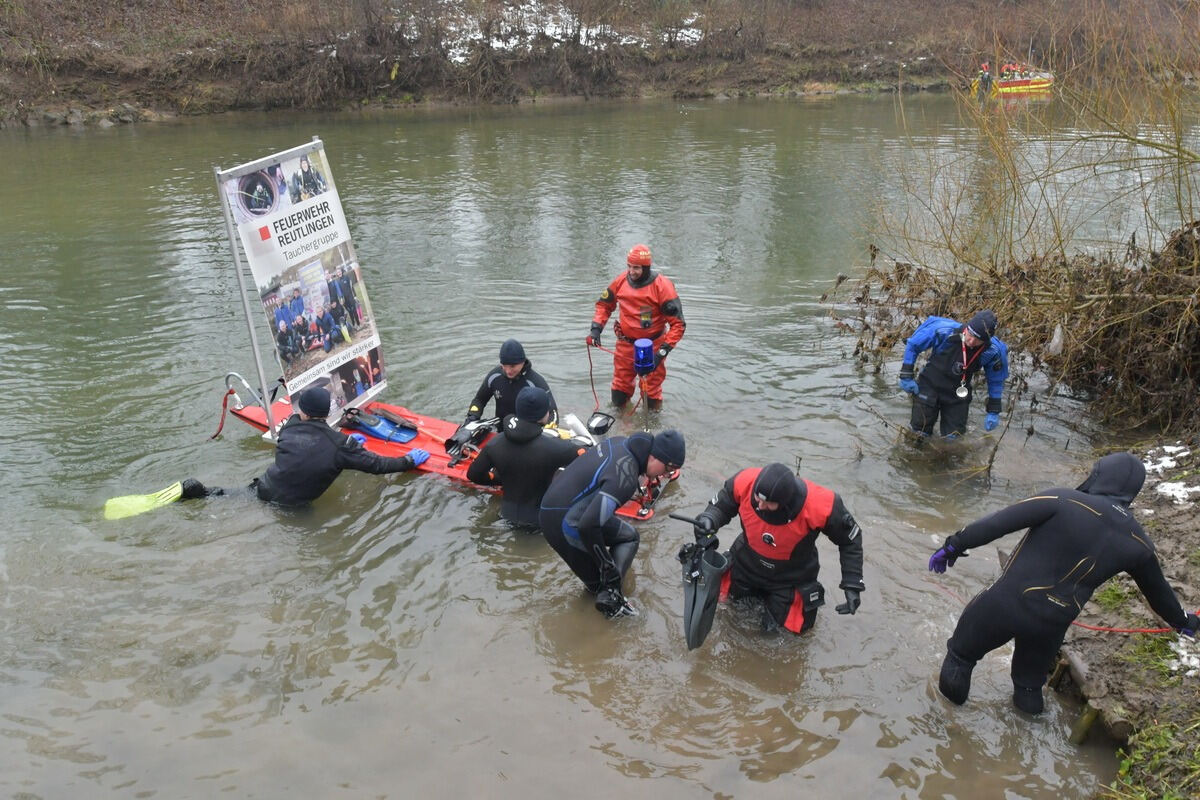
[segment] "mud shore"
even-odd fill
[[[1178,757],[1162,759],[1151,768],[1139,758],[1126,760],[1120,780],[1149,792],[1146,797],[1178,796],[1169,792],[1188,778],[1200,748],[1200,672],[1180,662],[1180,651],[1200,655],[1200,640],[1187,640],[1170,633],[1124,633],[1090,629],[1077,625],[1071,627],[1061,652],[1061,670],[1052,684],[1061,691],[1078,691],[1088,703],[1076,732],[1085,737],[1089,718],[1093,718],[1128,750],[1147,745],[1139,741],[1139,732],[1167,730]],[[1148,466],[1147,483],[1131,508],[1154,542],[1164,572],[1188,611],[1200,609],[1200,510],[1194,498],[1200,497],[1197,476],[1200,460],[1190,446],[1172,445],[1153,448],[1143,457]],[[1161,628],[1164,624],[1150,609],[1131,578],[1122,574],[1109,581],[1089,602],[1076,622],[1095,627],[1128,630]]]
[[[793,98],[822,95],[946,91],[965,82],[931,56],[890,45],[849,49],[768,52],[734,61],[680,52],[631,49],[601,52],[560,47],[485,64],[452,62],[389,68],[387,54],[339,47],[337,54],[259,43],[259,48],[281,53],[263,65],[249,52],[172,52],[157,58],[123,56],[106,47],[75,45],[36,58],[13,51],[0,56],[0,127],[77,125],[102,127],[232,111],[297,110],[366,110],[499,104],[505,105],[601,99],[778,97]]]

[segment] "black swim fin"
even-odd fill
[[[700,544],[684,545],[679,555],[683,568],[684,603],[683,618],[685,637],[689,651],[702,645],[712,626],[719,598],[721,579],[730,566],[728,557],[713,547],[706,547]]]

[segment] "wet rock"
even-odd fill
[[[59,112],[45,111],[42,115],[42,121],[49,125],[59,125],[66,124],[67,119],[66,114]]]
[[[71,109],[66,116],[65,123],[75,126],[82,126],[85,122],[85,118],[83,112],[78,109]]]
[[[115,127],[117,123],[108,118],[102,118],[96,123],[99,128],[104,129]]]

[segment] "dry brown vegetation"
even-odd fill
[[[850,284],[859,338],[855,356],[879,369],[917,324],[930,314],[965,319],[982,307],[996,310],[1016,367],[1009,404],[1023,401],[1026,375],[1042,369],[1060,385],[1086,397],[1099,420],[1178,436],[1200,433],[1200,265],[1196,170],[1200,163],[1192,132],[1200,104],[1191,75],[1200,54],[1196,3],[1146,12],[1154,6],[1097,2],[1078,5],[1086,14],[1071,34],[1071,51],[1058,50],[1065,72],[1056,76],[1054,116],[1025,107],[1013,113],[963,97],[963,130],[972,141],[949,157],[943,150],[900,176],[909,202],[883,216],[864,281]]]
[[[507,102],[536,95],[634,95],[649,92],[699,96],[715,92],[794,92],[815,84],[888,88],[964,81],[981,56],[996,58],[1008,52],[1061,71],[1091,74],[1132,52],[1153,61],[1166,42],[1186,36],[1177,1],[1066,0],[1050,3],[943,0],[564,0],[539,7],[493,0],[334,0],[318,3],[284,0],[185,2],[179,0],[0,0],[0,105],[12,118],[17,110],[71,104],[96,107],[124,101],[181,113],[237,108],[338,107],[349,103],[410,102],[428,99]],[[1127,35],[1097,48],[1097,9],[1129,22]]]
[[[1076,391],[1086,393],[1094,412],[1114,423],[1155,428],[1180,435],[1200,430],[1200,260],[1195,238],[1200,223],[1194,223],[1176,232],[1163,252],[1148,252],[1131,245],[1120,258],[1080,254],[1035,256],[986,269],[964,269],[955,273],[898,261],[871,267],[853,299],[858,311],[856,357],[878,369],[886,361],[895,361],[896,348],[927,315],[940,315],[965,320],[979,308],[992,308],[1002,321],[1001,333],[1018,364],[1007,397],[1010,406],[1023,398],[1028,371],[1044,369]]]

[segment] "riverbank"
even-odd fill
[[[603,52],[559,46],[545,52],[478,59],[461,64],[448,60],[436,65],[389,65],[385,53],[315,46],[302,50],[276,43],[268,48],[285,54],[271,59],[268,70],[245,51],[169,53],[159,58],[133,58],[93,45],[77,45],[55,54],[43,54],[39,61],[3,56],[4,81],[0,88],[0,126],[112,125],[241,110],[306,109],[349,110],[498,103],[511,104],[549,102],[566,99],[674,97],[678,98],[787,97],[860,93],[946,91],[962,82],[933,58],[885,45],[869,50],[809,49],[803,55],[780,50],[735,61],[684,52],[654,51],[631,46]]]
[[[1186,640],[1172,633],[1134,634],[1092,630],[1073,625],[1062,649],[1064,664],[1059,689],[1076,688],[1113,738],[1126,744],[1117,781],[1102,795],[1111,798],[1184,798],[1200,796],[1200,670],[1190,660],[1200,655],[1200,640]],[[1200,480],[1200,459],[1189,444],[1153,448],[1146,456],[1148,482],[1132,507],[1154,542],[1166,576],[1189,612],[1200,608],[1200,585],[1195,578],[1200,567]],[[1089,602],[1077,622],[1095,627],[1126,629],[1157,629],[1163,624],[1148,607],[1133,581],[1123,573],[1106,583]]]

